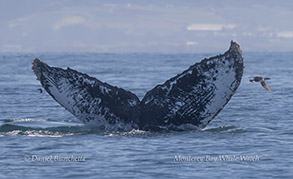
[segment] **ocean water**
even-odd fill
[[[159,133],[135,130],[127,132],[85,131],[81,122],[52,99],[46,92],[40,93],[38,89],[42,87],[31,69],[31,63],[34,58],[39,57],[50,65],[64,68],[69,67],[88,74],[112,85],[118,86],[134,92],[141,99],[148,90],[181,72],[193,64],[206,57],[217,55],[217,53],[195,54],[148,54],[134,53],[130,54],[66,53],[42,53],[38,54],[0,53],[0,178],[172,178],[213,178],[217,177],[242,178],[293,178],[293,64],[293,53],[243,53],[245,65],[245,70],[241,84],[237,92],[219,115],[202,131],[169,132]],[[257,83],[249,83],[249,76],[260,75],[272,78],[268,82],[274,92],[268,92]]]

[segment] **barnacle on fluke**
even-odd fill
[[[33,70],[44,89],[61,105],[84,123],[90,126],[101,128],[107,130],[122,130],[141,129],[146,130],[169,129],[175,129],[204,128],[221,111],[231,98],[240,84],[243,72],[243,62],[242,53],[239,46],[236,42],[231,41],[230,49],[222,55],[215,56],[204,60],[191,66],[186,70],[172,78],[168,80],[163,84],[158,85],[147,93],[140,102],[137,96],[129,91],[107,84],[85,74],[69,68],[65,70],[57,67],[51,67],[37,58],[33,62]]]

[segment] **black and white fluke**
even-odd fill
[[[240,84],[243,72],[243,62],[242,53],[239,46],[236,42],[231,41],[230,49],[223,54],[206,59],[189,67],[188,69],[163,83],[158,85],[148,92],[140,102],[137,96],[129,91],[108,84],[88,75],[69,68],[65,69],[50,66],[38,59],[34,59],[32,68],[38,79],[43,87],[58,103],[84,123],[89,126],[101,128],[105,130],[122,130],[141,129],[146,130],[173,129],[183,130],[193,128],[204,128],[221,111],[231,98]]]

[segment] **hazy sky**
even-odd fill
[[[0,0],[0,52],[59,52],[63,51],[86,52],[159,52],[167,53],[204,52],[221,52],[227,50],[230,40],[235,40],[240,43],[242,49],[246,51],[293,51],[293,0],[287,0],[220,0],[131,0],[6,0]]]

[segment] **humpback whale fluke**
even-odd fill
[[[271,91],[272,91],[272,90],[268,84],[267,84],[266,80],[270,80],[270,78],[266,78],[259,76],[255,76],[253,77],[249,77],[253,79],[248,80],[251,82],[260,82],[260,83],[266,90]]]
[[[45,90],[61,105],[84,123],[93,126],[109,130],[122,130],[141,129],[145,130],[152,129],[172,128],[188,126],[193,126],[199,128],[204,128],[221,111],[231,98],[240,84],[244,68],[243,63],[242,53],[239,46],[236,42],[231,41],[230,49],[223,54],[208,59],[204,59],[200,62],[193,65],[183,72],[168,80],[163,84],[158,85],[148,92],[140,102],[136,95],[124,89],[112,86],[88,75],[69,68],[65,69],[50,66],[38,59],[34,59],[32,68],[38,79]]]

